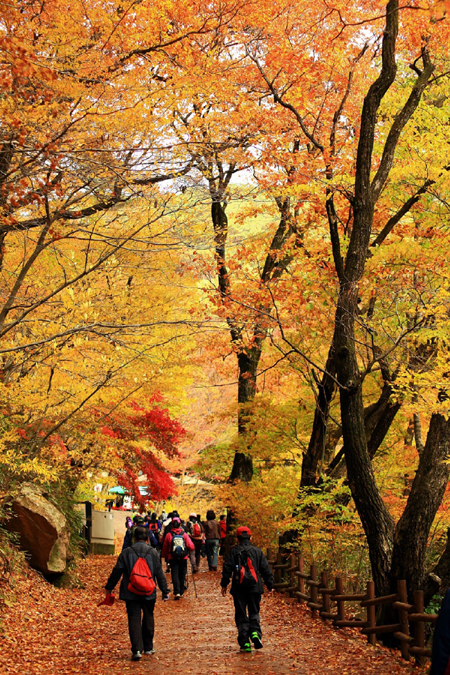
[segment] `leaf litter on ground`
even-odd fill
[[[104,594],[104,585],[116,559],[110,556],[90,556],[80,562],[77,572],[83,588],[55,588],[32,570],[25,576],[15,579],[14,591],[16,603],[1,608],[0,643],[2,650],[2,675],[37,675],[52,673],[56,675],[98,675],[107,671],[114,675],[133,673],[137,675],[164,671],[186,675],[204,675],[206,663],[209,675],[282,675],[295,672],[299,675],[422,675],[428,670],[403,661],[398,652],[379,646],[371,647],[356,629],[337,630],[314,615],[304,606],[277,595],[264,595],[261,608],[264,649],[241,655],[237,645],[232,598],[220,595],[220,574],[201,570],[196,576],[197,599],[192,585],[181,600],[162,603],[159,591],[155,612],[155,654],[143,657],[140,662],[132,662],[124,603],[116,602],[112,607],[96,605]]]

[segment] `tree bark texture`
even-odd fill
[[[391,560],[394,529],[394,522],[382,499],[377,486],[367,446],[364,418],[364,410],[360,377],[355,347],[354,320],[358,299],[358,291],[357,284],[347,284],[340,295],[336,319],[336,367],[340,388],[341,415],[347,472],[350,489],[367,538],[373,578],[377,595],[383,595],[387,592]]]
[[[248,427],[251,416],[251,412],[250,407],[255,397],[256,391],[257,370],[262,350],[261,346],[251,349],[243,350],[237,355],[239,371],[238,382],[238,432],[239,436],[247,445],[247,449],[250,450],[253,438],[251,432]],[[241,480],[247,482],[251,481],[253,476],[253,461],[251,452],[236,452],[234,457],[232,470],[230,476],[230,481]]]
[[[376,200],[386,179],[387,160],[381,162],[373,183],[371,183],[372,156],[377,113],[380,103],[394,81],[396,73],[395,48],[398,26],[398,0],[389,0],[386,11],[386,23],[382,48],[382,66],[380,74],[370,87],[363,105],[355,175],[354,220],[345,264],[340,255],[340,243],[334,216],[334,207],[332,199],[328,198],[328,211],[335,263],[340,285],[335,321],[335,332],[334,336],[336,372],[339,383],[342,427],[349,486],[368,541],[373,578],[377,595],[385,594],[389,585],[394,529],[394,522],[380,495],[369,456],[365,428],[361,378],[356,351],[355,320],[358,312],[359,284],[363,274],[369,246]]]
[[[263,301],[257,309],[252,328],[252,340],[249,346],[244,345],[241,338],[242,328],[230,322],[230,329],[232,342],[236,347],[239,373],[238,378],[238,434],[247,451],[235,453],[232,470],[229,481],[241,480],[247,482],[251,481],[253,474],[253,462],[251,452],[251,447],[254,437],[249,427],[251,416],[251,406],[256,395],[257,373],[263,347],[267,334],[267,323],[272,307]],[[294,232],[291,226],[290,199],[277,200],[280,216],[280,221],[271,243],[261,275],[261,284],[269,284],[281,276],[292,259],[292,254],[284,255],[283,248]],[[216,210],[217,229],[215,225],[216,239],[216,256],[218,261],[219,287],[223,295],[230,292],[225,263],[223,265],[225,272],[221,275],[226,280],[220,287],[221,272],[220,265],[225,259],[225,246],[226,236],[223,242],[219,238],[222,232],[228,232],[228,225],[223,225],[226,214],[220,215]]]
[[[317,479],[317,474],[319,463],[324,452],[329,415],[330,404],[336,389],[335,379],[334,350],[332,345],[329,351],[324,373],[319,384],[313,423],[311,434],[307,450],[302,459],[302,468],[299,497],[300,497],[302,488],[316,485]]]
[[[447,461],[450,453],[450,420],[438,413],[432,415],[425,445],[420,457],[418,466],[405,509],[396,527],[393,550],[391,574],[391,587],[395,586],[397,579],[406,579],[409,592],[423,588],[424,579],[425,557],[429,534],[437,510],[442,501],[450,474],[450,465]]]
[[[363,104],[355,174],[355,187],[353,200],[353,225],[345,261],[341,257],[337,220],[332,195],[328,194],[327,209],[334,261],[339,281],[339,294],[336,311],[334,340],[336,372],[340,390],[341,420],[349,486],[367,538],[373,576],[377,596],[388,593],[393,579],[398,577],[402,557],[401,579],[405,577],[404,573],[420,562],[422,566],[415,576],[423,575],[423,555],[412,551],[413,545],[400,551],[400,542],[406,543],[406,534],[402,528],[395,530],[394,522],[380,495],[371,463],[371,459],[396,412],[395,404],[390,405],[387,416],[376,420],[371,435],[372,441],[370,449],[366,435],[361,378],[356,350],[355,325],[358,311],[359,283],[364,273],[370,242],[375,206],[391,170],[396,148],[402,131],[416,109],[433,69],[426,49],[422,50],[423,70],[419,75],[408,99],[396,116],[389,131],[375,176],[371,179],[373,149],[378,109],[383,98],[395,80],[397,68],[395,59],[396,41],[398,30],[398,0],[389,0],[386,9],[386,22],[382,45],[382,67],[378,77],[369,88]],[[414,491],[407,502],[405,523],[411,522],[417,509],[419,522],[417,536],[423,537],[428,527],[428,521],[436,512],[441,494],[442,471],[432,463],[439,453],[432,443],[430,433],[429,464],[424,463]],[[425,505],[420,506],[419,485],[432,487],[433,496],[424,499]],[[446,432],[435,419],[432,427],[439,428],[442,440]],[[395,535],[395,544],[396,568],[393,564]],[[443,440],[437,443],[441,449],[446,444]]]

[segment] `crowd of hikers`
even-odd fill
[[[206,558],[209,571],[217,572],[218,556],[224,552],[224,543],[227,532],[226,516],[222,515],[217,522],[214,510],[208,510],[204,521],[197,513],[190,513],[188,519],[182,520],[176,510],[168,514],[163,512],[159,518],[156,513],[127,517],[125,535],[122,550],[105,586],[106,596],[103,604],[111,604],[113,600],[112,592],[121,578],[119,598],[125,601],[133,662],[154,653],[154,609],[156,601],[156,585],[161,589],[163,602],[169,600],[170,594],[162,563],[166,562],[166,572],[171,574],[173,596],[175,600],[181,600],[187,589],[188,561],[193,575],[199,571],[202,557]],[[238,542],[229,552],[224,561],[221,582],[221,592],[224,597],[231,579],[230,592],[233,598],[235,609],[235,620],[238,631],[238,641],[241,651],[246,652],[263,647],[259,611],[264,581],[269,591],[273,591],[273,576],[268,562],[261,550],[252,544],[252,534],[248,527],[242,526],[237,528],[236,535]]]
[[[149,544],[160,552],[161,558],[165,559],[171,569],[173,565],[169,564],[183,554],[182,558],[190,559],[193,574],[198,571],[201,557],[207,557],[209,571],[217,571],[217,561],[225,539],[227,530],[225,514],[220,516],[220,521],[216,521],[216,516],[214,510],[209,510],[206,515],[206,520],[202,521],[201,514],[190,513],[188,520],[182,520],[176,510],[168,514],[163,512],[159,518],[156,513],[149,513],[145,516],[135,515],[133,519],[126,517],[126,530],[122,550],[132,545],[134,529],[138,526],[145,527],[148,531]],[[176,539],[177,545],[173,546],[173,536],[180,536],[177,529],[189,536],[182,541]]]
[[[123,548],[105,586],[106,596],[102,604],[113,604],[112,592],[121,578],[119,598],[125,601],[133,662],[154,653],[153,641],[155,632],[154,611],[156,600],[156,584],[160,588],[164,602],[170,599],[170,592],[161,561],[166,561],[166,572],[171,574],[174,600],[180,600],[187,589],[188,561],[193,575],[199,571],[202,557],[207,559],[209,572],[217,572],[218,556],[224,552],[224,542],[226,535],[226,518],[223,514],[217,522],[214,511],[208,510],[204,522],[199,514],[191,513],[186,520],[181,519],[177,511],[167,514],[163,512],[159,518],[155,512],[127,518]],[[233,598],[235,611],[235,621],[238,632],[237,639],[242,653],[263,648],[259,611],[264,582],[269,591],[273,591],[273,576],[269,563],[261,550],[252,544],[252,533],[248,527],[241,526],[236,529],[237,544],[230,549],[224,560],[220,584],[222,596],[226,596],[228,586],[231,580],[230,592]],[[450,675],[450,589],[443,600],[434,632],[432,660],[430,675]]]

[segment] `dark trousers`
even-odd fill
[[[152,600],[148,600],[143,597],[135,600],[126,600],[126,607],[128,619],[129,634],[131,643],[131,648],[133,653],[153,650],[154,626],[154,610],[156,599]]]
[[[199,540],[194,539],[193,541],[195,548],[195,563],[197,568],[199,568],[203,542]]]
[[[256,631],[259,637],[262,637],[259,614],[261,597],[260,593],[242,593],[233,595],[235,610],[235,620],[238,631],[238,642],[241,647],[248,642],[252,633]]]
[[[172,576],[173,591],[174,595],[183,594],[186,589],[185,582],[186,577],[187,573],[187,559],[183,560],[170,559],[171,578]]]

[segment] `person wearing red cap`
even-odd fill
[[[269,591],[273,591],[273,575],[269,564],[262,551],[251,543],[252,534],[249,528],[245,526],[239,526],[236,532],[238,544],[231,549],[224,562],[221,583],[222,595],[226,597],[227,587],[231,578],[231,588],[230,592],[233,598],[235,609],[235,620],[238,631],[238,642],[242,652],[251,652],[251,642],[257,650],[263,648],[259,611],[264,582]]]

